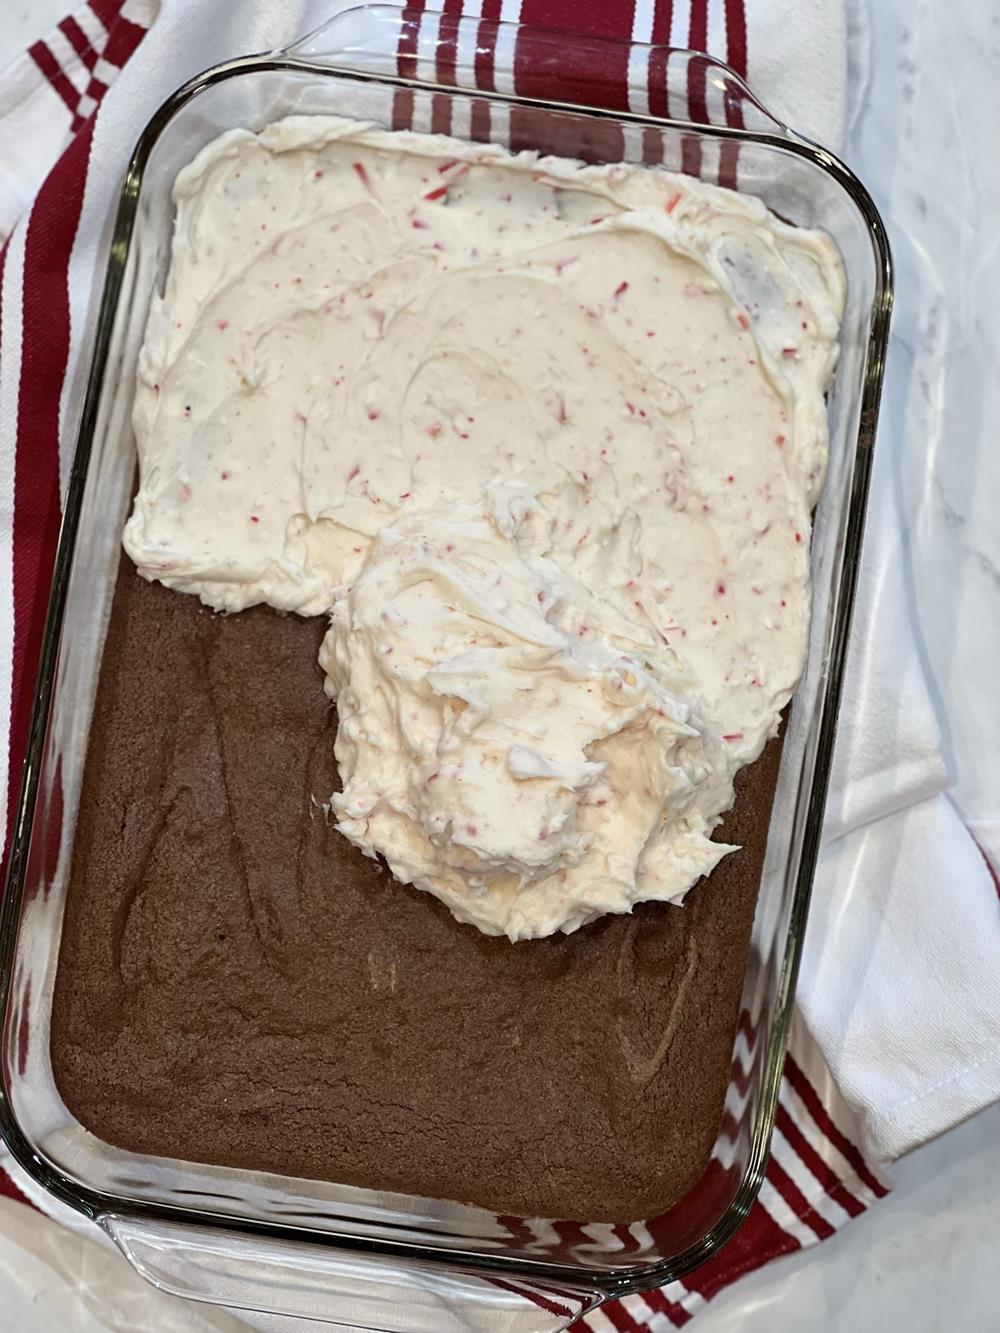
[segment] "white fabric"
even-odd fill
[[[0,79],[0,221],[0,245],[6,239],[20,216],[30,203],[38,187],[58,158],[66,139],[66,111],[60,98],[49,82],[39,78],[37,67],[26,52],[4,70]]]
[[[800,983],[802,1013],[823,1047],[835,1078],[865,1128],[868,1150],[887,1161],[1000,1096],[1000,1064],[995,1035],[1000,959],[995,897],[982,859],[947,802],[938,731],[910,627],[898,517],[883,450],[876,473],[825,845]],[[174,87],[208,64],[285,42],[346,4],[285,0],[269,3],[206,5],[193,0],[162,0],[154,27],[113,85],[97,118],[87,190],[69,276],[75,347],[64,397],[63,477],[70,459],[99,292],[93,276],[100,272],[122,170],[140,127]],[[839,147],[845,124],[845,69],[863,67],[863,53],[846,60],[844,10],[829,0],[809,0],[791,8],[781,0],[750,2],[749,81],[759,97],[792,124]],[[49,145],[34,164],[10,147],[28,122],[15,113],[0,122],[0,218],[10,218],[33,188],[52,157]],[[639,0],[635,36],[650,6]],[[672,40],[687,40],[679,27]],[[0,607],[0,628],[9,621]]]
[[[871,488],[864,550],[824,830],[827,842],[942,791],[947,783],[947,771],[941,751],[941,736],[912,629],[910,601],[906,585],[903,542],[887,448],[878,453]]]
[[[837,151],[841,148],[845,124],[847,57],[846,26],[844,0],[795,0],[794,5],[778,0],[745,0],[748,13],[748,47],[749,85],[767,108],[796,131]]]
[[[825,828],[797,993],[798,1007],[825,1056],[842,1095],[857,1117],[860,1142],[870,1162],[888,1163],[1000,1098],[1000,915],[996,889],[983,856],[946,795],[948,774],[912,624],[912,608],[889,447],[877,448],[859,590]]]
[[[1000,1097],[1000,1046],[997,1031],[1000,1008],[1000,937],[997,895],[980,852],[961,823],[948,795],[942,793],[857,830],[823,849],[797,997],[801,1013],[822,1048],[842,1095],[859,1114],[862,1141],[873,1160],[886,1161],[942,1132]]]

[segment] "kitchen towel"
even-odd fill
[[[1000,1065],[990,1040],[1000,981],[1000,952],[985,924],[996,902],[987,867],[948,803],[937,729],[910,631],[894,500],[885,469],[877,469],[827,828],[772,1156],[765,1184],[745,1226],[719,1256],[681,1282],[607,1307],[587,1319],[591,1328],[682,1325],[719,1288],[768,1259],[823,1239],[885,1192],[876,1167],[1000,1096]],[[140,127],[172,89],[210,63],[288,42],[347,4],[298,0],[209,5],[190,0],[91,0],[17,62],[0,85],[0,238],[10,229],[0,268],[0,748],[10,756],[8,827],[25,735],[41,620],[87,366],[103,265],[120,177]],[[746,75],[761,101],[794,126],[839,150],[848,108],[847,70],[863,66],[863,30],[854,22],[850,52],[844,7],[824,0],[706,0],[449,0],[444,11],[709,50]],[[631,99],[666,100],[676,114],[678,92],[632,81]],[[25,1193],[52,1208],[10,1163]]]

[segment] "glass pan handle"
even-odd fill
[[[405,8],[394,4],[371,4],[345,9],[273,55],[320,68],[345,68],[406,81],[408,85],[506,93],[576,106],[653,114],[658,121],[789,137],[788,129],[759,102],[742,78],[728,65],[704,53],[582,35],[512,23]]]
[[[139,1274],[159,1288],[179,1296],[240,1309],[311,1319],[331,1325],[381,1333],[558,1333],[598,1303],[597,1293],[488,1278],[457,1267],[392,1260],[307,1242],[299,1243],[106,1213],[99,1222]]]

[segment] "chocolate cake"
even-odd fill
[[[436,898],[401,885],[336,832],[323,805],[337,782],[333,751],[336,721],[315,660],[326,623],[259,608],[231,617],[215,615],[192,598],[143,581],[123,559],[101,675],[80,807],[52,1022],[53,1062],[59,1089],[72,1113],[101,1139],[133,1151],[470,1202],[509,1214],[620,1221],[655,1215],[682,1195],[701,1174],[719,1127],[779,754],[778,741],[736,779],[737,802],[716,836],[742,845],[690,894],[685,906],[642,904],[629,916],[607,916],[574,934],[512,944],[457,923]]]

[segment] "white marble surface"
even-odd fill
[[[1000,863],[1000,692],[994,684],[1000,655],[1000,529],[995,514],[1000,488],[1000,454],[994,439],[1000,415],[1000,238],[1000,178],[993,144],[1000,124],[1000,7],[992,0],[867,0],[872,22],[870,78],[859,104],[849,157],[876,197],[890,228],[897,269],[897,305],[877,464],[891,469],[906,522],[908,583],[921,646],[943,720],[954,799],[984,848]],[[720,1296],[695,1324],[704,1333],[848,1333],[861,1328],[922,1333],[991,1333],[1000,1326],[996,1256],[1000,1235],[1000,1108],[993,1108],[897,1165],[893,1196],[822,1245],[769,1266]],[[0,1212],[0,1326],[36,1333],[172,1332],[207,1327],[192,1309],[143,1286],[122,1262],[28,1210],[4,1203]],[[0,0],[0,67],[66,11],[67,0]]]
[[[1000,697],[995,684],[1000,653],[1000,528],[996,516],[1000,469],[995,430],[1000,419],[1000,241],[995,224],[1000,208],[1000,180],[995,147],[1000,121],[1000,8],[994,0],[868,0],[873,20],[870,79],[853,137],[850,162],[867,182],[889,226],[896,268],[896,305],[879,440],[880,466],[891,466],[904,516],[909,581],[921,646],[942,719],[954,801],[981,845],[1000,866]]]

